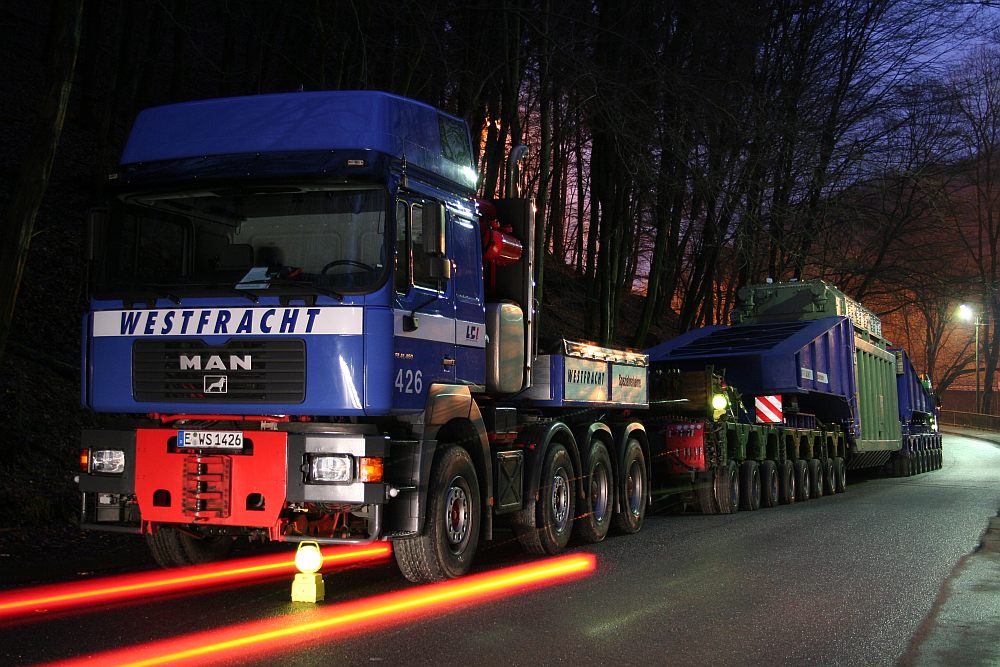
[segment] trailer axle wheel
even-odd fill
[[[797,472],[792,461],[786,459],[782,461],[779,472],[780,488],[780,502],[783,504],[795,504],[797,497]]]
[[[796,485],[796,499],[799,501],[805,501],[809,500],[811,496],[810,478],[807,461],[799,459],[794,462]]]
[[[837,493],[844,493],[847,489],[846,465],[843,457],[834,457],[834,465],[835,485]]]
[[[761,486],[762,490],[761,503],[763,507],[769,508],[777,506],[780,501],[780,486],[778,470],[774,461],[770,460],[765,460],[760,466]]]

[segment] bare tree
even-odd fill
[[[0,358],[4,354],[37,214],[44,197],[66,114],[75,68],[81,33],[83,0],[57,0],[51,19],[49,82],[32,138],[6,213],[6,219],[0,234]]]

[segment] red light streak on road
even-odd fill
[[[385,625],[399,623],[418,614],[427,615],[444,607],[453,610],[456,604],[480,602],[517,591],[523,591],[583,576],[595,570],[596,558],[591,554],[576,554],[415,588],[338,605],[316,613],[290,614],[274,620],[253,622],[211,630],[54,663],[49,667],[65,667],[85,665],[126,665],[130,667],[145,667],[173,663],[196,664],[223,659],[238,650],[245,660],[248,648],[254,650],[256,658],[265,651],[286,650],[296,645],[325,638],[329,635],[376,622]]]
[[[51,612],[86,605],[94,605],[131,598],[141,595],[174,593],[207,585],[226,584],[290,575],[296,572],[293,554],[284,553],[233,560],[217,563],[149,572],[17,590],[0,594],[0,619],[30,614],[37,611]],[[389,557],[392,548],[386,543],[361,547],[339,548],[334,552],[328,547],[324,557],[324,566],[343,565]]]

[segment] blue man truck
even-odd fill
[[[585,540],[601,541],[613,524],[626,533],[640,530],[649,496],[649,441],[644,427],[630,412],[647,408],[647,357],[636,352],[539,337],[533,290],[533,205],[517,190],[519,147],[508,164],[508,197],[477,203],[471,136],[464,121],[416,101],[384,93],[336,91],[208,100],[146,109],[136,120],[111,183],[111,204],[90,216],[91,297],[82,332],[82,402],[96,412],[122,414],[120,428],[83,432],[80,479],[83,527],[144,534],[154,557],[163,567],[202,562],[225,556],[236,538],[345,544],[391,539],[401,572],[412,581],[434,581],[466,573],[480,542],[503,525],[532,553],[549,554],[562,550],[574,531]]]

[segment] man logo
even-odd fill
[[[224,394],[228,392],[228,380],[227,376],[221,375],[207,375],[203,377],[204,393],[209,394]]]
[[[214,355],[208,356],[204,364],[202,355],[180,355],[179,360],[179,366],[181,370],[231,370],[235,371],[240,370],[252,370],[252,359],[251,355],[229,355],[228,362],[219,355]]]

